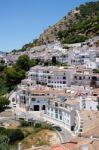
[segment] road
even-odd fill
[[[60,127],[62,130],[63,131],[56,131],[60,139],[61,143],[64,143],[70,141],[74,136],[74,134],[67,128],[65,124],[63,124],[60,122],[50,118],[46,116],[42,118],[44,118],[44,120],[45,120],[49,123],[53,124]]]
[[[65,128],[61,127],[62,131],[56,131],[58,135],[60,138],[61,143],[64,143],[70,141],[72,138],[72,136],[69,131],[68,132]]]

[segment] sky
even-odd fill
[[[0,51],[10,51],[14,49],[19,49],[25,44],[33,41],[33,39],[38,38],[41,33],[49,26],[51,26],[56,23],[65,16],[68,12],[81,4],[86,3],[84,2],[88,2],[91,0],[0,0]]]

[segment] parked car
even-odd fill
[[[62,129],[58,126],[52,126],[58,131],[62,131]]]

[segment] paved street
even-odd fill
[[[61,142],[64,143],[70,141],[72,138],[72,134],[71,136],[70,132],[68,132],[65,128],[61,127],[62,131],[58,131],[58,135],[59,133],[61,137]]]

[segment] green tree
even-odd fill
[[[10,103],[8,99],[4,97],[0,97],[0,110],[4,109],[5,107],[9,105],[9,103]]]
[[[5,71],[5,78],[7,85],[7,86],[11,86],[12,87],[19,83],[20,83],[20,82],[24,77],[25,79],[25,71],[17,68],[17,69],[14,67],[10,68],[6,68]]]
[[[7,136],[7,135],[0,135],[0,150],[8,150],[9,149],[8,142],[9,144],[9,140]]]
[[[28,71],[31,66],[31,62],[28,56],[26,55],[21,55],[16,62],[16,66],[17,66],[21,69],[27,71]]]
[[[24,136],[23,132],[19,129],[9,129],[8,132],[8,137],[11,143],[12,142],[19,141],[23,139],[24,137]]]

